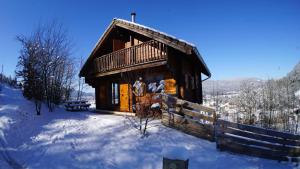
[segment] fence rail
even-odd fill
[[[214,109],[213,109],[197,104],[183,100],[168,95],[164,95],[162,100],[163,100],[162,120],[162,124],[163,124],[169,127],[177,129],[197,137],[206,139],[214,142],[214,127],[216,116]]]
[[[230,122],[224,120],[218,119],[215,127],[216,131],[216,138],[217,148],[221,150],[231,151],[232,152],[250,155],[265,158],[282,161],[288,161],[299,162],[300,152],[300,135],[297,135],[265,129],[253,126],[246,125]]]
[[[167,58],[167,46],[164,44],[160,42],[154,40],[150,40],[152,41],[145,42],[135,46],[118,50],[113,52],[99,57],[95,59],[94,65],[95,67],[96,73],[100,73],[130,67],[154,62],[166,60]]]

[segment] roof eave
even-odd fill
[[[211,73],[208,67],[204,61],[201,55],[196,47],[193,47],[193,50],[202,64],[203,64],[205,71],[201,73],[205,74],[209,79],[211,77]]]

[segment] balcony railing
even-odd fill
[[[95,69],[97,73],[99,73],[116,70],[135,66],[154,62],[163,61],[167,59],[167,46],[164,44],[154,40],[151,40],[138,45],[133,46],[129,48],[126,48],[119,50],[113,52],[102,56],[95,59]]]

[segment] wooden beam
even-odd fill
[[[119,73],[123,72],[134,71],[132,70],[143,69],[153,67],[155,67],[165,65],[167,64],[167,61],[165,60],[161,61],[159,61],[149,62],[145,64],[146,63],[143,63],[136,65],[128,67],[123,67],[125,68],[111,71],[109,71],[101,73],[97,73],[90,77],[91,78],[93,78],[105,76]]]
[[[259,134],[265,135],[269,135],[273,137],[277,137],[285,139],[296,140],[300,140],[300,135],[296,135],[289,133],[281,132],[273,130],[261,128],[259,127],[247,125],[231,122],[219,119],[218,118],[217,125],[222,126],[234,128],[241,130],[247,131],[249,132],[253,132]]]
[[[194,117],[197,118],[202,119],[206,121],[212,122],[213,123],[215,122],[215,118],[213,117],[208,116],[204,115],[199,112],[193,110],[189,110],[184,108],[182,109],[182,113],[184,113],[186,115],[190,116],[194,118]]]

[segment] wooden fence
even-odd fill
[[[275,160],[282,161],[300,162],[300,135],[296,135],[252,126],[226,121],[221,119],[217,119],[215,110],[201,105],[176,98],[165,94],[162,98],[162,124],[169,127],[174,128],[194,136],[212,141],[216,141],[217,148],[222,151],[227,151]]]
[[[240,124],[218,119],[215,127],[216,131],[216,138],[217,148],[222,151],[222,150],[229,151],[237,153],[249,155],[281,161],[285,161],[300,162],[300,135],[296,135],[288,133],[280,132],[261,128],[253,126],[245,125]]]
[[[162,124],[169,127],[174,128],[194,136],[212,141],[214,141],[215,137],[214,126],[216,119],[216,115],[215,110],[204,106],[183,100],[168,95],[164,95],[162,101],[163,99],[162,120]]]

